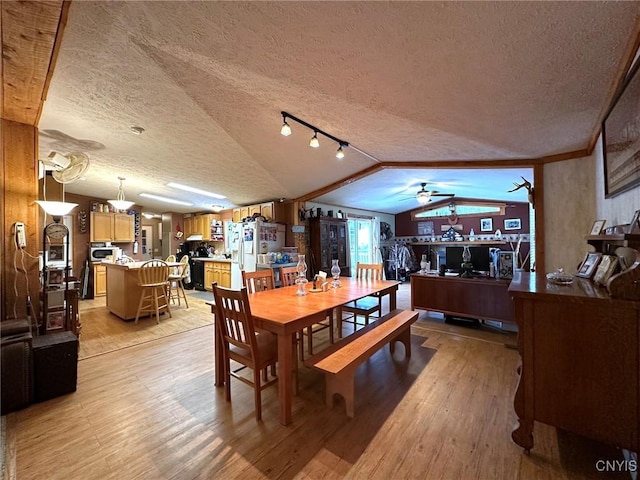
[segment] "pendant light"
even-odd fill
[[[118,177],[120,184],[116,200],[108,200],[108,204],[109,203],[117,210],[126,210],[130,208],[135,202],[125,200],[124,192],[123,187],[123,181],[126,179],[122,177]]]
[[[291,129],[289,125],[286,120],[286,117],[283,113],[283,124],[281,128],[281,135],[286,136],[288,136],[292,134]]]
[[[317,132],[314,132],[314,134],[310,141],[309,146],[313,148],[318,148],[320,144],[319,145],[319,141],[317,137]]]
[[[340,159],[344,158],[344,152],[342,148],[342,145],[340,145],[337,150],[336,155],[337,158]]]

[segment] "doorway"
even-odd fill
[[[153,257],[153,226],[142,226],[141,236],[141,251],[143,260],[151,260]]]

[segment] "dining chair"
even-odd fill
[[[189,308],[187,298],[183,286],[183,279],[187,277],[189,265],[189,257],[185,255],[180,261],[181,265],[172,270],[168,278],[168,297],[171,302],[177,301],[178,306],[180,306],[181,298],[184,299],[186,307]]]
[[[176,262],[176,256],[173,254],[171,254],[167,256],[165,260],[167,263],[171,263]]]
[[[155,259],[144,262],[138,270],[138,283],[141,288],[141,293],[135,320],[136,325],[141,314],[146,313],[155,313],[158,325],[160,322],[160,312],[165,310],[169,313],[169,317],[172,317],[167,296],[167,287],[169,275],[169,267],[167,263],[162,260]]]
[[[353,315],[347,319],[341,319],[341,323],[353,323],[355,332],[359,326],[364,326],[369,324],[370,316],[377,312],[380,317],[382,310],[382,296],[378,293],[350,302],[342,306],[343,312],[347,312]],[[364,281],[371,280],[383,280],[383,264],[366,264],[358,262],[356,268],[356,279]],[[364,316],[364,324],[357,323],[357,315]]]
[[[277,362],[277,336],[269,332],[256,330],[252,316],[246,287],[242,287],[240,291],[221,287],[214,282],[212,286],[217,313],[216,318],[216,325],[224,347],[225,399],[231,403],[231,391],[230,382],[231,376],[254,388],[255,420],[261,420],[261,391],[278,381],[275,371],[275,366]],[[239,373],[247,367],[253,370],[252,379]],[[231,360],[240,364],[239,368],[231,370]],[[270,366],[272,378],[268,378]]]
[[[311,325],[298,333],[298,344],[299,356],[301,360],[304,360],[304,337],[306,334],[307,340],[307,344],[309,355],[313,355],[313,334],[325,329],[329,329],[330,343],[334,344],[334,329],[333,310],[328,310],[326,319],[319,323]],[[297,266],[292,266],[290,267],[280,267],[280,278],[283,286],[288,286],[295,285],[295,281],[298,276]]]
[[[275,288],[275,283],[273,271],[272,269],[264,269],[253,272],[241,271],[243,284],[247,289],[249,293],[254,293],[258,291],[269,290]]]

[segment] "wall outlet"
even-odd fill
[[[26,247],[26,232],[24,223],[20,222],[16,222],[14,227],[17,247],[22,249]]]

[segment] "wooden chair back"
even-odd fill
[[[244,286],[247,288],[248,293],[253,293],[266,290],[275,289],[275,283],[273,269],[265,269],[251,272],[242,271],[242,277]]]
[[[240,291],[221,287],[213,282],[213,293],[217,311],[216,322],[221,336],[226,347],[226,353],[230,358],[246,365],[246,355],[248,354],[252,361],[249,366],[253,368],[257,355],[256,333],[249,303],[247,288],[243,286]],[[241,350],[243,354],[239,360],[229,344]]]
[[[356,278],[362,280],[383,280],[383,264],[371,264],[357,263],[356,272]]]
[[[167,284],[169,277],[169,266],[165,261],[157,259],[153,259],[142,264],[138,271],[138,282],[140,286],[157,286]]]
[[[291,266],[289,267],[280,267],[280,279],[282,283],[282,286],[288,286],[295,285],[295,281],[298,276],[297,266]]]

